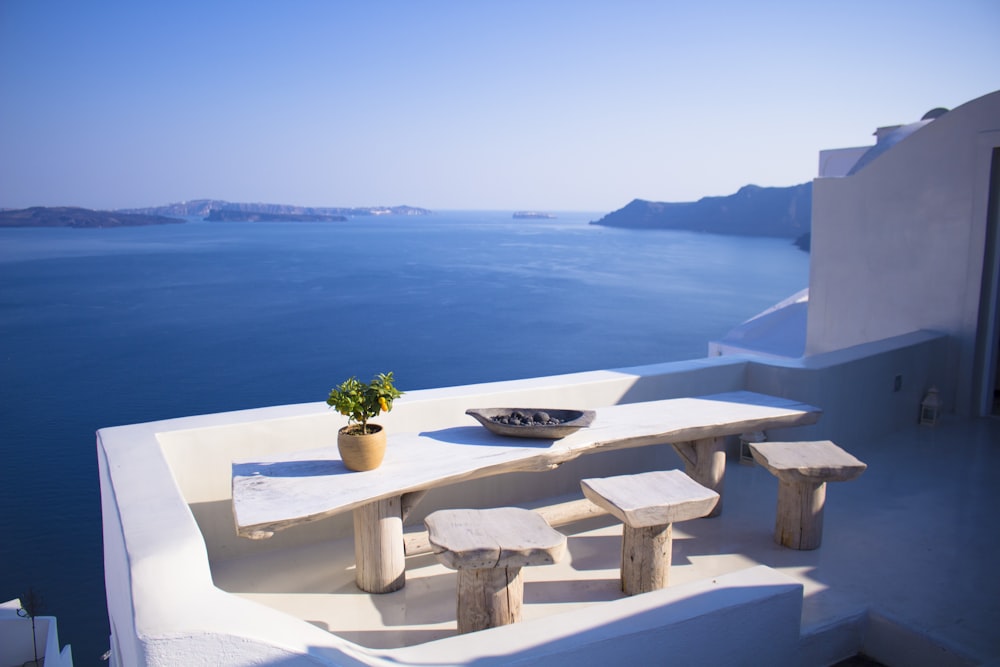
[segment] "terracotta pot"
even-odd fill
[[[341,428],[338,432],[338,447],[342,461],[347,468],[354,471],[365,471],[375,469],[381,464],[384,457],[386,446],[386,432],[381,425],[368,423],[369,432],[364,434],[348,432],[349,430],[359,428],[355,426],[348,426]]]

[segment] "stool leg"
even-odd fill
[[[521,617],[523,593],[523,580],[520,567],[498,567],[500,568],[458,569],[457,615],[458,629],[459,633],[466,633],[518,622]]]
[[[386,593],[395,591],[405,586],[405,562],[400,497],[396,496],[377,501],[358,507],[353,511],[356,567],[356,583],[361,590],[371,593]]]
[[[621,572],[622,591],[627,595],[635,595],[667,587],[670,566],[672,559],[672,523],[658,526],[635,528],[623,525]]]
[[[777,514],[775,528],[775,541],[783,546],[800,550],[811,550],[819,547],[822,539],[823,519],[826,486],[826,482],[790,482],[779,479]]]

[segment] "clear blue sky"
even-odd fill
[[[153,205],[199,198],[325,206],[413,205],[436,209],[518,209],[611,211],[636,198],[680,202],[733,192],[746,183],[782,187],[814,178],[819,149],[870,144],[876,126],[914,121],[937,105],[951,108],[1000,88],[1000,1],[846,0],[819,2],[513,0],[504,2],[358,1],[51,2],[46,0],[0,0],[0,206],[73,205],[104,209]]]

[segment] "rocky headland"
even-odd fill
[[[811,217],[812,192],[811,183],[787,187],[762,187],[748,184],[732,195],[724,196],[706,197],[694,202],[675,203],[655,202],[638,199],[590,224],[624,228],[685,230],[732,235],[783,237],[794,239],[796,244],[807,251]]]

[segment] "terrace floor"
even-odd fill
[[[839,444],[869,465],[867,471],[854,481],[828,484],[822,547],[814,551],[795,551],[778,546],[772,539],[778,481],[760,466],[732,461],[727,466],[724,512],[718,517],[675,524],[671,586],[706,579],[763,564],[799,580],[804,585],[803,636],[869,613],[970,658],[969,664],[1000,662],[1000,568],[995,563],[1000,544],[1000,482],[1000,419],[946,419],[935,427],[916,426],[883,438]],[[363,593],[354,585],[353,548],[349,539],[322,545],[212,565],[216,583],[222,589],[293,615],[366,647],[385,648],[417,644],[455,634],[455,573],[438,564],[432,554],[408,557],[406,588],[380,597]],[[559,528],[568,535],[568,556],[558,565],[525,568],[524,619],[532,619],[622,597],[618,584],[621,526],[605,515]]]

